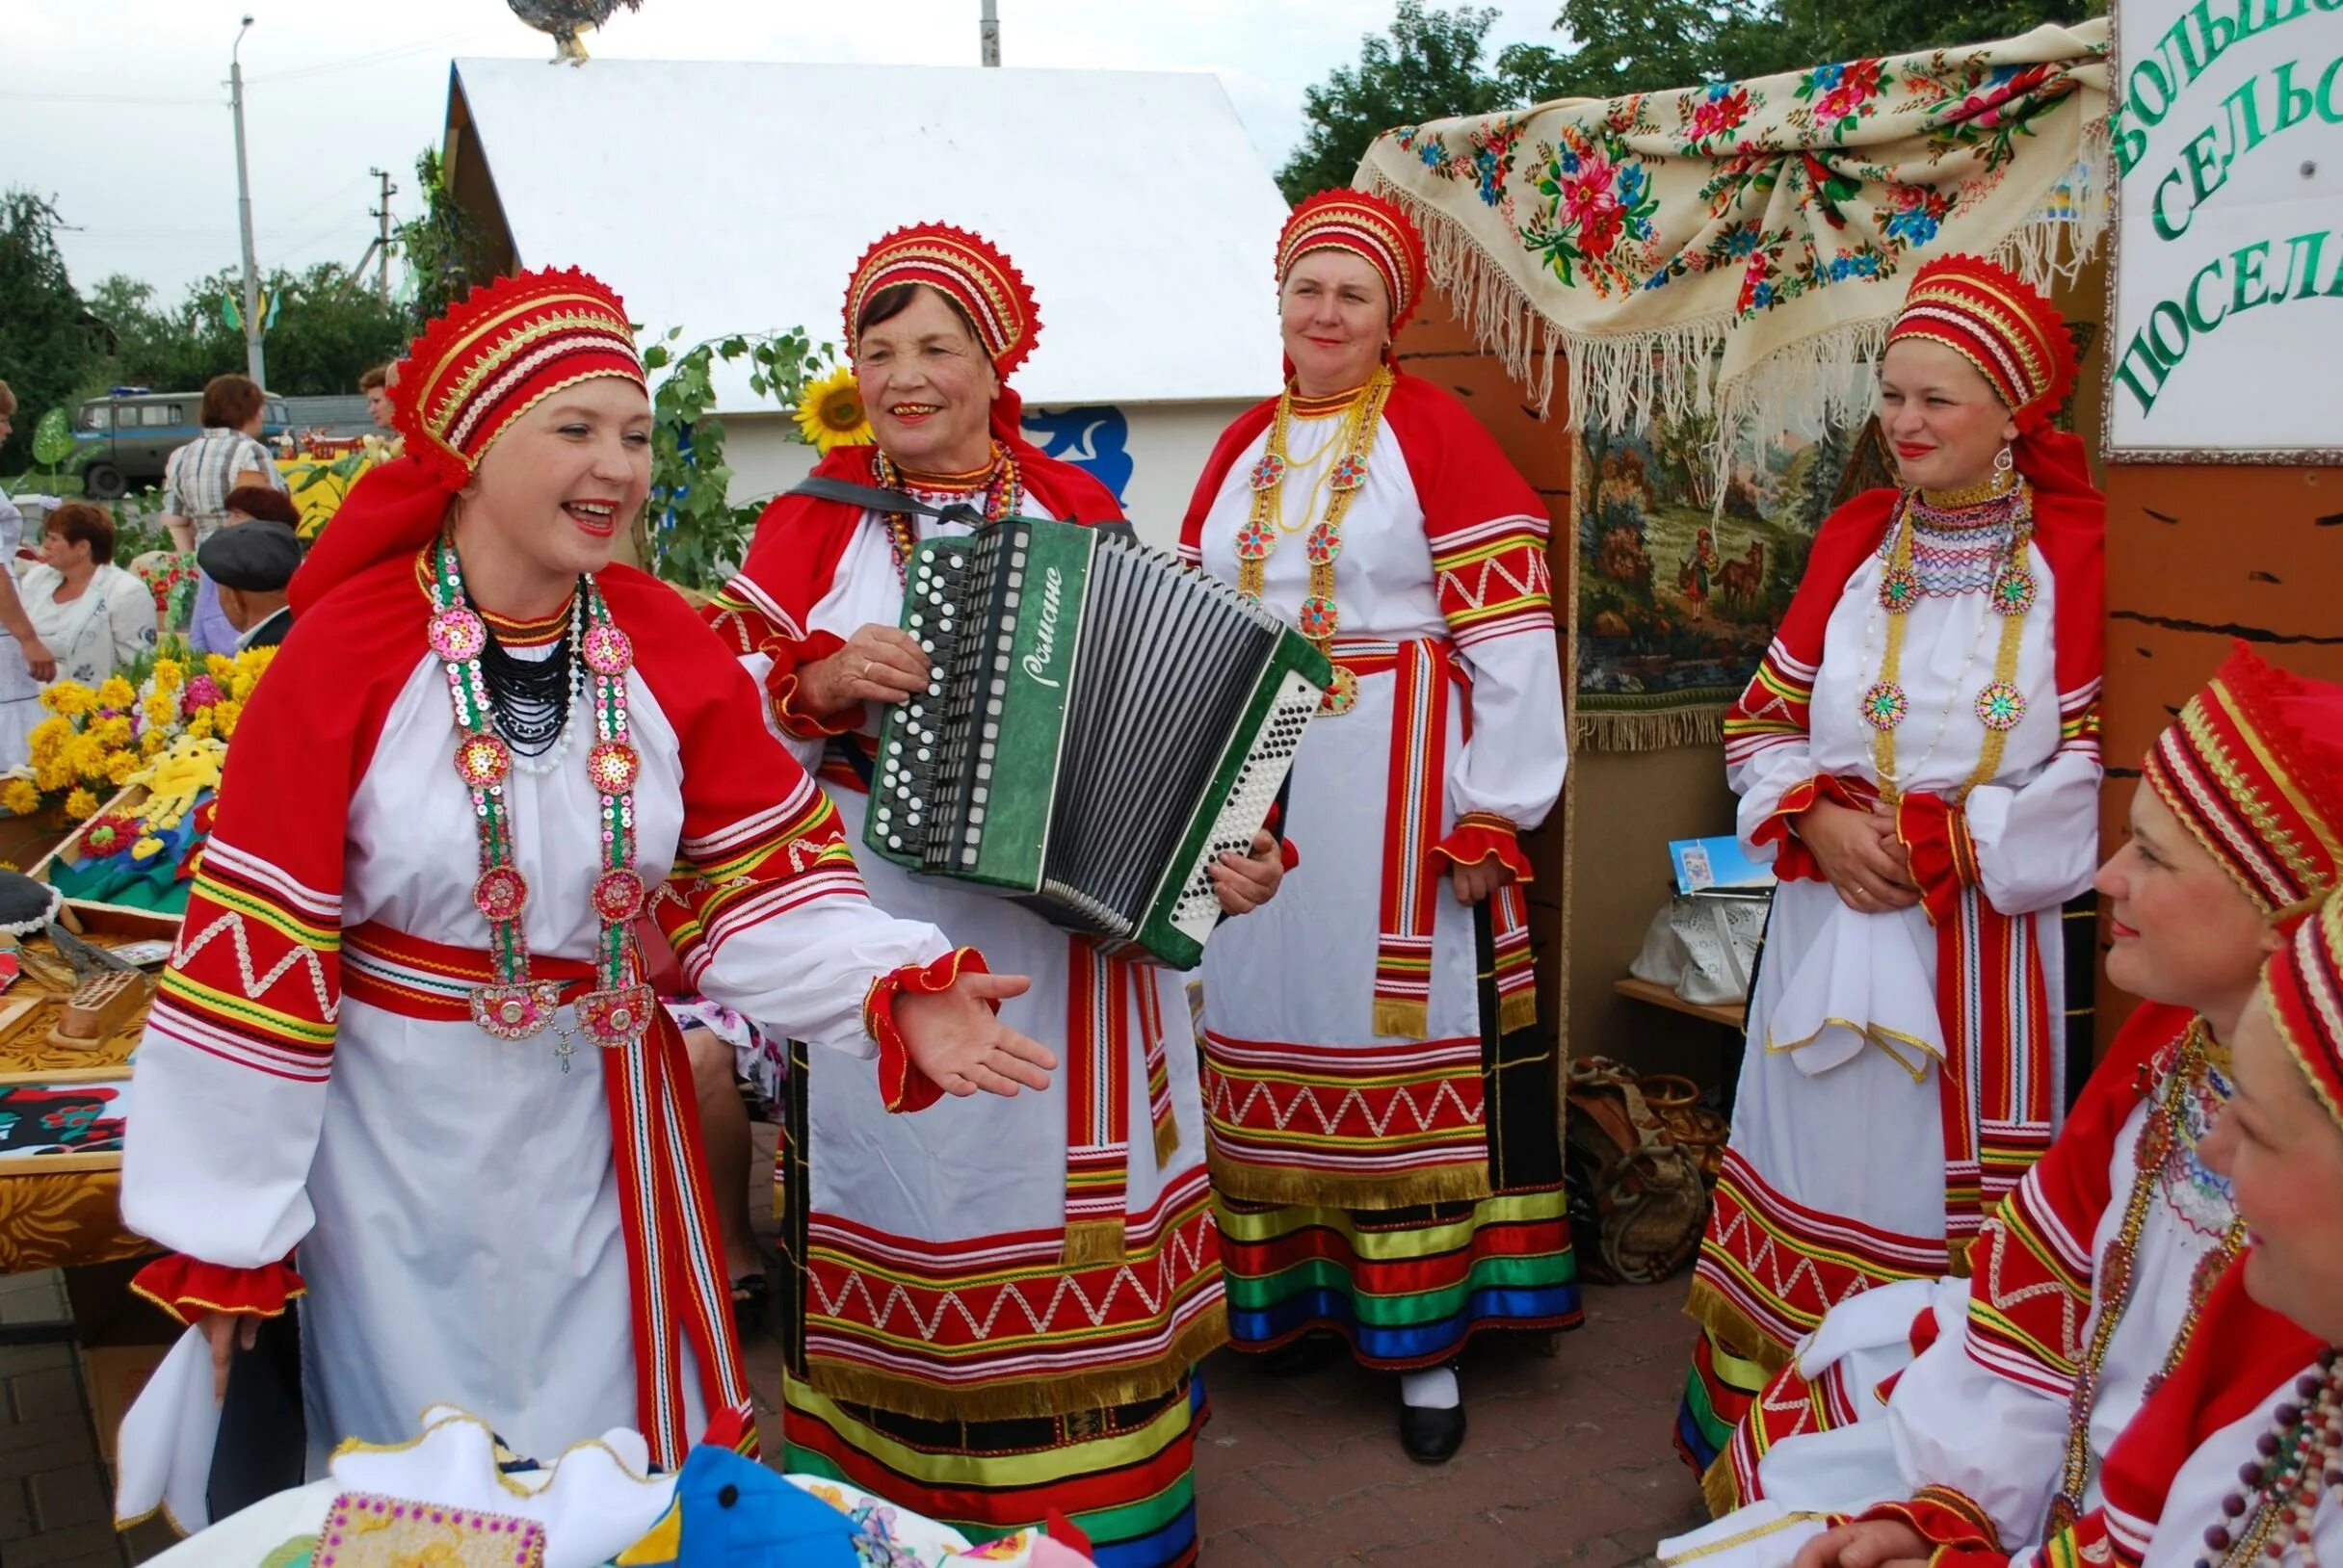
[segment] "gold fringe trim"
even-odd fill
[[[1577,707],[1572,716],[1574,744],[1577,749],[1605,752],[1630,752],[1722,745],[1723,723],[1728,704],[1720,702],[1647,711],[1609,712]]]
[[[809,1356],[806,1376],[811,1386],[831,1398],[921,1419],[940,1421],[984,1421],[1060,1416],[1138,1402],[1170,1394],[1198,1363],[1229,1341],[1225,1303],[1218,1300],[1177,1336],[1169,1350],[1142,1366],[1080,1372],[1061,1376],[1028,1375],[976,1386],[944,1386],[862,1366]]]
[[[1538,1013],[1535,987],[1507,996],[1501,1000],[1499,1007],[1499,1032],[1504,1034],[1510,1034],[1536,1027]]]
[[[1371,1029],[1375,1034],[1419,1040],[1429,1038],[1428,1002],[1410,999],[1377,999],[1373,1004]]]
[[[1107,1220],[1086,1220],[1067,1224],[1065,1228],[1061,1257],[1065,1267],[1098,1267],[1122,1264],[1126,1259],[1125,1225],[1121,1218]]]
[[[1683,1312],[1738,1357],[1759,1364],[1769,1381],[1793,1360],[1792,1348],[1778,1344],[1714,1288],[1697,1279],[1692,1285]]]
[[[1703,1498],[1713,1519],[1721,1519],[1744,1505],[1728,1450],[1720,1452],[1703,1474],[1700,1481]]]
[[[1172,1156],[1180,1146],[1177,1123],[1174,1117],[1164,1120],[1154,1131],[1154,1149],[1157,1167],[1160,1171],[1167,1165]]]
[[[1486,1160],[1402,1173],[1355,1175],[1291,1167],[1244,1164],[1225,1159],[1216,1147],[1207,1151],[1213,1188],[1219,1196],[1248,1203],[1378,1211],[1430,1203],[1486,1199],[1492,1195]]]

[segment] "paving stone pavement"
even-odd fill
[[[1265,1378],[1228,1351],[1210,1358],[1203,1371],[1213,1414],[1199,1440],[1196,1479],[1203,1568],[1319,1568],[1323,1565],[1469,1565],[1473,1568],[1619,1568],[1650,1559],[1656,1540],[1706,1521],[1698,1487],[1669,1444],[1692,1337],[1680,1311],[1686,1282],[1682,1278],[1650,1288],[1587,1288],[1587,1324],[1558,1339],[1547,1357],[1516,1336],[1495,1336],[1469,1348],[1461,1372],[1469,1423],[1463,1450],[1445,1466],[1413,1463],[1398,1446],[1396,1380],[1339,1364],[1297,1379]],[[759,1396],[769,1453],[777,1451],[778,1352],[770,1343],[750,1348],[750,1377]]]

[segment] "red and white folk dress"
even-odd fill
[[[1544,506],[1454,397],[1414,377],[1382,371],[1360,393],[1332,400],[1271,399],[1225,431],[1200,480],[1182,531],[1186,559],[1244,588],[1315,638],[1328,630],[1329,583],[1341,711],[1312,720],[1292,771],[1287,821],[1303,856],[1270,905],[1225,924],[1204,955],[1205,1092],[1235,1340],[1264,1349],[1318,1326],[1343,1334],[1364,1364],[1402,1369],[1443,1361],[1477,1328],[1567,1326],[1580,1316],[1561,1180],[1558,1086],[1550,1049],[1535,1043],[1535,1000],[1522,885],[1531,873],[1515,834],[1540,823],[1558,798],[1567,762],[1564,704],[1550,602]],[[1516,877],[1479,908],[1455,901],[1444,869],[1496,856]]]

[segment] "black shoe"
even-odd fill
[[[1335,1335],[1311,1331],[1266,1351],[1248,1355],[1247,1362],[1259,1374],[1270,1377],[1290,1378],[1310,1374],[1323,1369],[1340,1357],[1344,1345]]]
[[[1447,1408],[1429,1408],[1402,1404],[1399,1431],[1403,1448],[1412,1459],[1425,1464],[1443,1464],[1460,1450],[1466,1429],[1465,1410],[1461,1404]]]

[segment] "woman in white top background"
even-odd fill
[[[22,587],[25,613],[40,642],[53,651],[52,675],[93,688],[153,647],[157,640],[157,619],[152,593],[134,574],[113,564],[116,527],[107,510],[89,502],[69,502],[47,515],[40,547],[43,562],[27,570]]]

